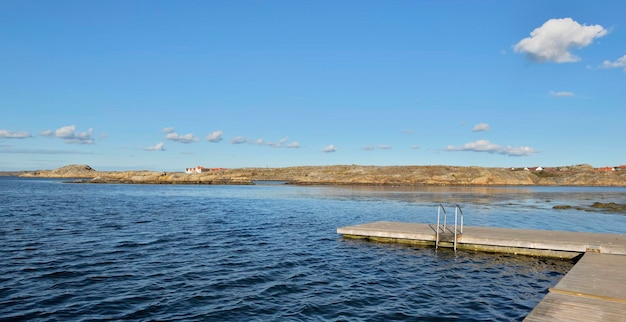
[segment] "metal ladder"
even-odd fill
[[[435,230],[436,232],[436,250],[439,246],[440,239],[443,235],[447,235],[453,237],[453,242],[454,252],[457,248],[458,237],[462,235],[463,231],[464,215],[462,210],[459,204],[455,205],[454,220],[454,229],[452,230],[448,227],[446,227],[447,213],[444,206],[440,204],[437,211],[437,226]],[[441,224],[440,216],[443,211],[443,223]],[[458,223],[459,213],[460,215],[460,226]]]

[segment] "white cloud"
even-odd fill
[[[30,133],[25,131],[21,132],[16,132],[0,129],[0,138],[20,139],[28,138],[32,137]]]
[[[488,131],[490,128],[488,124],[486,123],[478,123],[480,124],[476,124],[472,130],[474,132],[481,132]]]
[[[624,72],[626,72],[626,55],[625,55],[613,62],[606,60],[602,63],[602,67],[605,68],[624,68]]]
[[[164,151],[164,143],[160,142],[162,143],[159,143],[154,146],[144,148],[144,150],[149,151]]]
[[[512,156],[528,156],[537,152],[533,149],[525,146],[519,147],[512,147],[508,146],[504,147],[496,144],[491,143],[487,140],[478,140],[478,141],[467,143],[462,146],[458,147],[449,145],[446,149],[446,151],[460,151],[483,152],[492,153],[505,155]]]
[[[300,144],[296,141],[288,143],[288,137],[285,137],[275,142],[266,141],[265,139],[261,138],[254,140],[249,140],[243,136],[238,136],[230,139],[229,142],[232,144],[242,144],[246,143],[254,145],[274,147],[275,148],[299,148]]]
[[[288,141],[288,138],[286,137],[281,139],[277,142],[267,142],[266,145],[279,148],[284,146],[283,145]]]
[[[563,97],[574,96],[574,93],[565,91],[561,91],[557,92],[555,91],[550,91],[549,94],[553,96],[559,97]]]
[[[241,136],[238,136],[230,139],[230,143],[235,144],[242,144],[247,142],[247,139],[245,137]]]
[[[284,148],[282,147],[291,148],[299,148],[300,144],[296,141],[289,143],[288,142],[288,137],[285,137],[276,142],[271,142],[263,140],[265,139],[260,138],[251,143],[258,145],[263,145],[272,147],[277,148]],[[242,143],[246,142],[245,140],[244,142],[240,142]]]
[[[71,125],[69,126],[65,126],[53,131],[54,130],[47,130],[40,133],[43,136],[56,137],[62,139],[65,143],[74,144],[94,144],[93,131],[92,127],[85,132],[76,132],[76,125]]]
[[[392,149],[393,148],[389,145],[385,145],[381,144],[382,145],[376,145],[378,146],[373,145],[369,145],[362,148],[363,150],[370,151],[377,149],[388,150]]]
[[[288,142],[288,137],[284,137],[286,138],[283,138],[276,143],[274,143],[268,142],[267,145],[274,147],[280,148],[284,147],[289,148],[299,148],[300,146],[300,144],[296,141],[289,143]]]
[[[594,39],[602,37],[609,32],[600,25],[582,25],[570,18],[564,18],[562,19],[551,19],[545,22],[541,27],[537,28],[531,32],[530,37],[525,38],[520,41],[513,47],[516,53],[524,53],[532,60],[538,62],[554,62],[559,63],[572,62],[576,62],[581,59],[570,52],[573,48],[582,48],[591,44]]]
[[[410,148],[413,149],[419,149],[422,148],[418,145],[411,145]]]
[[[188,143],[197,142],[198,140],[199,139],[192,135],[194,134],[188,133],[190,134],[181,135],[175,132],[169,132],[165,137],[165,139],[173,141],[187,144]]]
[[[219,130],[217,130],[213,132],[206,137],[206,140],[210,142],[214,142],[216,143],[222,141],[223,137],[223,131]]]
[[[64,150],[60,150],[38,149],[28,149],[14,148],[10,146],[0,146],[0,154],[57,154],[94,154],[91,152],[78,151]]]
[[[183,135],[178,134],[173,127],[166,127],[161,130],[162,133],[168,133],[165,137],[165,139],[181,143],[185,143],[185,144],[199,141],[199,139],[192,134],[191,133]]]
[[[338,150],[337,147],[331,144],[327,146],[322,149],[322,152],[328,153],[335,152]]]

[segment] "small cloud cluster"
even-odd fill
[[[197,138],[190,133],[189,134],[181,135],[175,132],[174,128],[168,127],[162,130],[163,133],[167,133],[165,137],[165,139],[181,143],[186,143],[184,144],[195,142],[199,141],[198,140],[198,138]]]
[[[389,150],[393,148],[389,145],[376,145],[378,146],[373,145],[369,145],[365,147],[363,147],[363,150],[369,151],[377,149],[385,150]]]
[[[565,91],[550,91],[549,94],[556,97],[565,97],[574,96],[574,93]]]
[[[257,145],[261,145],[273,147],[278,148],[299,148],[300,144],[296,141],[289,143],[287,137],[283,138],[276,142],[272,142],[266,141],[261,138],[254,140],[249,140],[243,136],[237,136],[230,139],[229,142],[232,144],[242,144],[247,143]]]
[[[525,53],[530,60],[538,62],[553,62],[558,63],[575,62],[580,61],[580,58],[572,54],[571,50],[577,48],[583,48],[589,45],[596,39],[607,35],[608,31],[600,25],[582,25],[570,18],[564,18],[562,19],[551,19],[545,22],[542,26],[537,28],[531,32],[530,37],[525,38],[518,42],[513,48],[515,52],[521,53]]]
[[[164,151],[164,143],[160,142],[154,146],[152,146],[144,148],[145,151]]]
[[[288,144],[288,139],[289,138],[285,137],[276,142],[265,142],[265,140],[261,138],[257,139],[254,143],[258,145],[265,145],[277,148],[283,148],[281,147],[292,148],[299,148],[300,146],[298,142],[296,141],[289,143]]]
[[[251,144],[269,146],[279,148],[299,148],[300,144],[296,141],[292,142],[288,142],[288,138],[286,137],[276,142],[268,142],[261,138],[254,140],[250,140],[243,136],[235,136],[228,141],[232,144],[242,144],[246,143]],[[192,134],[180,135],[176,133],[174,128],[170,127],[166,127],[160,132],[167,133],[165,139],[182,143],[189,143],[196,142],[199,140]],[[206,136],[206,141],[213,143],[220,143],[224,138],[224,132],[220,130],[215,130]]]
[[[461,146],[455,146],[449,145],[446,149],[446,151],[462,151],[481,152],[492,153],[510,156],[528,156],[537,152],[532,148],[524,146],[520,147],[502,146],[495,144],[491,143],[487,140],[477,140],[477,141],[468,143]]]
[[[30,133],[25,131],[21,132],[7,131],[9,130],[0,129],[0,138],[13,139],[21,139],[28,138],[32,137]]]
[[[241,136],[239,136],[231,138],[229,142],[232,144],[242,144],[247,142],[247,139],[245,137]]]
[[[207,141],[216,143],[222,141],[223,131],[219,130],[216,130],[207,136],[206,139]]]
[[[63,150],[41,149],[29,149],[15,148],[11,146],[0,146],[0,153],[4,153],[27,154],[41,154],[56,155],[67,154],[71,155],[82,154],[92,154],[92,152],[79,151],[75,150]]]
[[[488,131],[490,127],[489,128],[489,124],[485,123],[478,123],[480,124],[476,124],[472,130],[474,132],[481,132]]]
[[[329,153],[336,152],[338,149],[335,145],[331,144],[322,149],[321,151],[325,153]]]
[[[56,137],[62,139],[65,143],[76,144],[93,144],[95,141],[93,135],[93,129],[89,129],[85,132],[76,132],[76,126],[72,125],[62,127],[56,130],[47,130],[40,133],[43,136],[52,137]]]
[[[612,62],[608,60],[606,60],[602,63],[602,67],[605,68],[623,68],[625,73],[626,71],[626,55],[625,55],[620,58],[619,58],[615,61]]]

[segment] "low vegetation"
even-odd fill
[[[556,168],[540,171],[517,170],[508,168],[467,167],[453,166],[367,166],[355,165],[307,166],[276,168],[254,168],[222,169],[198,173],[142,171],[97,171],[87,165],[71,165],[53,170],[43,170],[21,173],[25,177],[82,178],[81,182],[100,183],[140,183],[163,184],[254,184],[255,181],[270,180],[284,181],[290,184],[313,185],[472,185],[480,186],[495,185],[529,186],[533,185],[556,186],[626,186],[626,171],[600,172],[587,165],[580,165]]]

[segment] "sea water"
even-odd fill
[[[612,233],[626,233],[626,216],[621,213],[590,211],[586,207],[596,201],[625,203],[625,188],[519,187],[367,187],[298,186],[262,182],[254,186],[73,184],[61,180],[0,177],[0,320],[108,320],[305,321],[478,320],[521,321],[572,266],[573,261],[485,253],[379,243],[345,239],[335,233],[338,227],[384,220],[434,224],[439,203],[451,209],[458,203],[465,213],[465,225]],[[565,210],[552,209],[556,205],[574,206]]]

